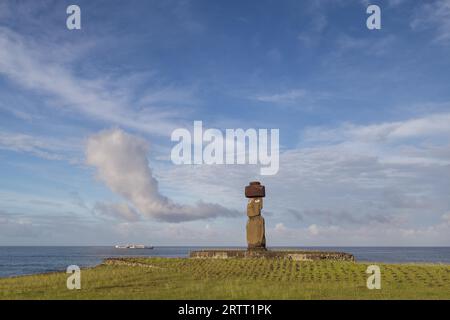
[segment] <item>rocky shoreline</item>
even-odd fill
[[[213,258],[217,259],[238,258],[256,258],[279,259],[286,259],[296,261],[313,261],[324,260],[347,261],[354,262],[356,261],[353,255],[348,253],[342,252],[315,251],[299,250],[243,250],[221,249],[215,250],[206,250],[190,251],[190,258]]]

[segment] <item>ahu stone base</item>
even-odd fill
[[[239,250],[235,249],[213,249],[211,250],[206,250],[190,251],[190,258],[211,258],[216,259],[239,258],[256,258],[279,259],[287,259],[295,261],[314,261],[323,260],[346,261],[350,261],[354,262],[355,260],[354,255],[342,252],[313,251],[303,250],[247,250],[243,249]]]

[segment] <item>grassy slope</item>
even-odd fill
[[[103,265],[90,269],[84,269],[81,274],[82,290],[67,290],[66,285],[67,274],[57,273],[4,279],[0,279],[0,299],[225,299],[446,299],[450,299],[450,265],[397,265],[379,264],[382,275],[382,290],[369,290],[365,287],[368,275],[364,272],[369,264],[344,262],[297,262],[285,260],[245,259],[212,260],[153,258],[129,259],[148,266]]]

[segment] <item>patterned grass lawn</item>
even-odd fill
[[[379,266],[381,271],[381,290],[368,290],[366,284],[369,274],[365,274],[369,263],[335,262],[328,261],[312,262],[302,262],[286,260],[258,259],[185,259],[163,258],[131,258],[118,260],[114,259],[94,268],[83,269],[81,273],[81,290],[68,290],[65,283],[69,274],[59,273],[0,279],[0,299],[450,299],[450,265],[394,264],[371,263]]]

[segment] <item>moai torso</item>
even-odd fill
[[[253,198],[249,199],[247,207],[247,214],[249,218],[246,226],[248,249],[265,249],[266,242],[265,237],[265,223],[264,219],[261,215],[262,203],[262,198]]]
[[[266,245],[265,227],[264,223],[264,219],[261,215],[261,213],[254,210],[259,206],[252,203],[256,199],[250,199],[247,208],[248,221],[247,222],[247,244],[249,249],[265,249]]]

